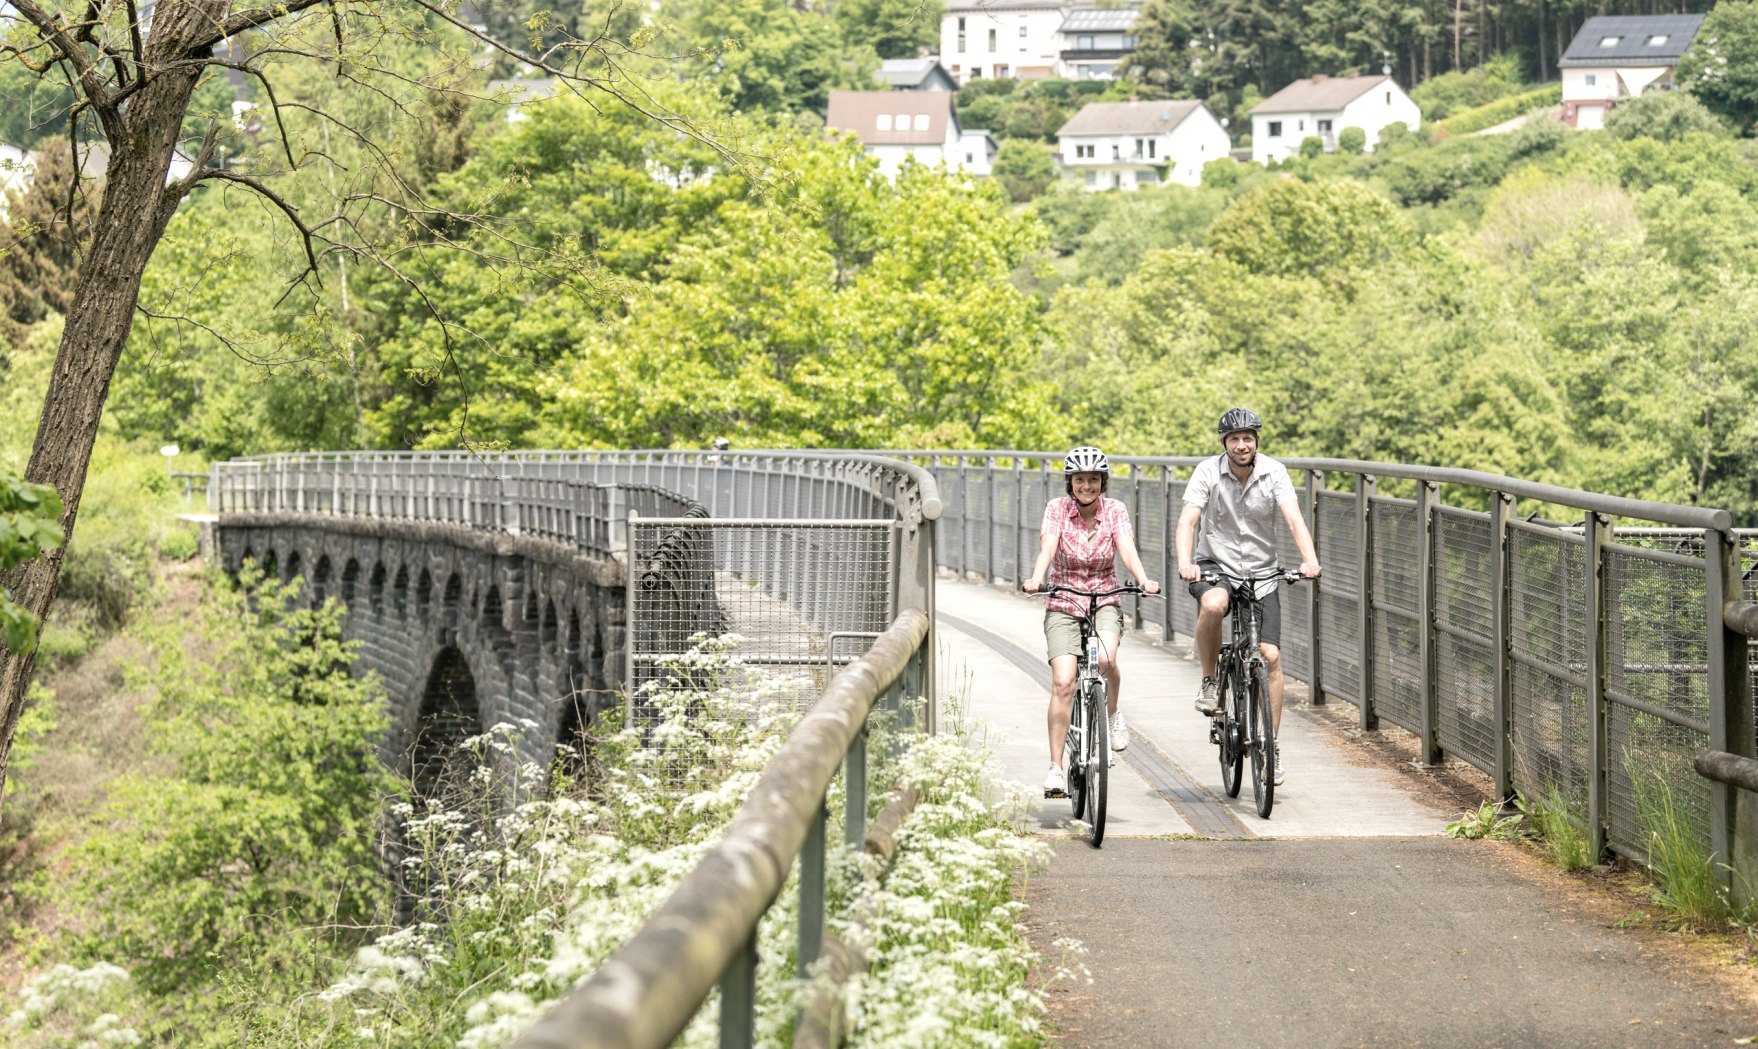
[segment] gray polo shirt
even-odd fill
[[[1281,506],[1298,500],[1287,468],[1278,460],[1259,454],[1251,474],[1242,486],[1222,455],[1206,459],[1197,466],[1185,490],[1184,503],[1204,509],[1195,553],[1196,559],[1213,561],[1229,572],[1242,577],[1277,564],[1276,538]],[[1274,589],[1274,580],[1259,590]]]

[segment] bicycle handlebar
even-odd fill
[[[1149,597],[1139,583],[1131,581],[1116,588],[1105,590],[1090,590],[1072,587],[1062,584],[1048,584],[1035,591],[1025,591],[1023,582],[1019,585],[1022,592],[1045,596],[1061,593],[1092,598],[1101,598],[1121,594],[1136,594]]]
[[[1273,579],[1290,584],[1295,584],[1308,579],[1298,571],[1278,567],[1260,574],[1255,574],[1249,578],[1240,578],[1227,573],[1210,571],[1203,574],[1202,580],[1216,586],[1224,582],[1235,585],[1243,585]]]

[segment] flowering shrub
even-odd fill
[[[340,970],[315,964],[299,982],[227,989],[251,1016],[233,1042],[287,1046],[457,1046],[463,1049],[504,1045],[551,1003],[567,994],[633,935],[716,841],[781,744],[796,713],[769,693],[790,688],[739,666],[736,637],[702,639],[667,684],[636,696],[637,725],[600,724],[579,780],[560,771],[583,763],[563,761],[548,769],[520,759],[517,742],[537,725],[501,725],[463,744],[476,771],[444,797],[395,806],[414,921],[361,947]],[[1026,975],[1035,959],[1017,926],[1022,905],[1011,898],[1015,875],[1048,855],[1047,847],[1019,832],[1024,795],[998,789],[993,757],[956,736],[923,737],[891,729],[880,714],[870,749],[875,780],[917,786],[925,798],[902,828],[895,867],[880,881],[857,850],[834,848],[828,858],[831,926],[866,952],[872,968],[849,989],[852,1045],[1037,1045],[1044,1003]],[[758,1044],[788,1045],[804,986],[794,975],[798,889],[791,881],[759,926]],[[8,1024],[25,1031],[69,994],[84,997],[82,1020],[56,1024],[64,1040],[39,1040],[41,1046],[126,1044],[133,1032],[108,1012],[98,981],[128,980],[123,970],[101,966],[82,985],[65,966],[40,978]],[[690,1022],[679,1044],[703,1049],[718,1044],[718,1005],[713,996]],[[176,995],[135,996],[135,1009],[176,1010]],[[826,840],[840,842],[841,784],[826,801],[833,816]],[[852,927],[846,916],[859,904],[870,920]]]

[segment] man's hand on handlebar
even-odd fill
[[[1194,582],[1199,580],[1202,576],[1201,570],[1194,564],[1187,564],[1180,567],[1178,571],[1179,577],[1186,582]]]
[[[1320,576],[1322,571],[1321,565],[1317,562],[1304,562],[1300,565],[1299,572],[1300,576],[1306,578],[1315,578]]]

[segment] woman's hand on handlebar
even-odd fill
[[[1023,591],[1029,593],[1037,593],[1040,589],[1042,585],[1041,579],[1034,577],[1023,582],[1021,585]]]

